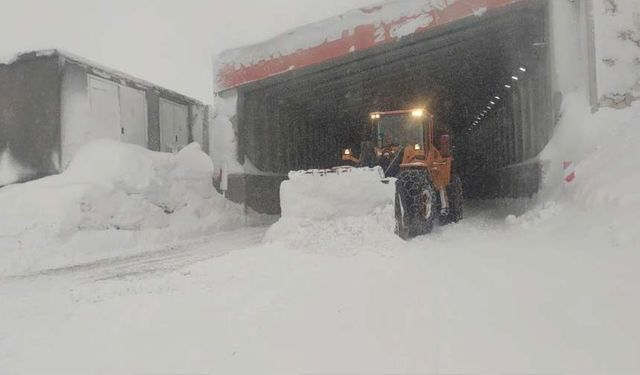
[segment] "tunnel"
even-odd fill
[[[470,199],[488,199],[531,196],[539,190],[541,167],[537,157],[550,138],[554,127],[554,105],[551,82],[548,1],[532,0],[518,2],[456,21],[431,31],[409,35],[396,42],[355,53],[314,66],[243,85],[238,88],[238,154],[241,162],[250,161],[259,171],[284,176],[288,171],[333,167],[341,164],[341,149],[352,148],[357,153],[371,112],[424,107],[434,115],[438,129],[451,135],[454,152],[454,173],[461,176],[466,197]]]

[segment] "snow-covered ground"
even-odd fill
[[[98,140],[84,146],[64,173],[23,184],[10,185],[0,190],[0,274],[19,273],[141,252],[150,246],[165,244],[236,228],[260,219],[257,215],[245,217],[243,208],[225,200],[212,186],[213,163],[195,142],[174,155],[149,151],[141,147],[108,140]]]
[[[537,201],[471,202],[464,222],[437,230],[433,235],[405,243],[392,235],[392,211],[384,208],[360,217],[342,217],[321,221],[289,218],[289,224],[248,228],[208,234],[188,241],[147,245],[143,253],[113,252],[110,258],[69,266],[70,259],[61,267],[0,277],[0,372],[133,373],[287,372],[292,373],[640,373],[640,251],[640,193],[640,160],[635,155],[640,145],[640,102],[622,111],[605,109],[594,115],[576,104],[566,109],[564,121],[544,155],[548,158],[547,184]],[[576,162],[578,179],[571,187],[551,182],[560,180],[557,165],[564,159]],[[2,265],[12,255],[1,254]]]

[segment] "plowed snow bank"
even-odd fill
[[[282,218],[292,218],[321,221],[351,216],[359,216],[373,213],[377,210],[393,203],[394,191],[394,183],[390,182],[386,184],[381,182],[385,174],[380,167],[372,168],[350,168],[337,168],[338,173],[326,173],[322,170],[311,173],[297,171],[289,173],[289,180],[282,183],[280,193]]]
[[[242,209],[226,201],[212,186],[213,165],[209,157],[202,152],[199,145],[191,144],[175,155],[150,151],[141,147],[107,140],[100,140],[89,144],[79,151],[67,170],[63,174],[0,189],[0,256],[6,257],[0,269],[15,272],[40,263],[44,265],[53,254],[59,255],[61,261],[70,256],[77,260],[93,252],[107,254],[115,248],[132,247],[141,243],[165,243],[176,238],[210,233],[239,226],[244,220]],[[57,245],[64,245],[65,255],[52,251]]]
[[[377,248],[382,248],[376,245],[396,243],[397,239],[393,233],[394,224],[393,207],[395,181],[391,179],[388,183],[382,183],[383,173],[380,167],[374,168],[356,168],[338,169],[338,173],[325,173],[319,170],[314,173],[291,172],[288,180],[282,183],[280,193],[282,215],[280,220],[268,230],[265,241],[270,242],[284,241],[289,244],[310,252],[325,251],[344,253],[367,245]]]

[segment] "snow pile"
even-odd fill
[[[237,117],[237,94],[234,92],[219,95],[215,97],[215,111],[210,133],[211,156],[214,162],[216,171],[220,171],[221,168],[227,168],[228,173],[232,174],[244,172],[244,168],[238,161],[237,143],[238,143],[236,132],[232,121]]]
[[[638,217],[640,210],[640,160],[635,156],[640,148],[640,132],[638,128],[638,119],[640,119],[640,103],[636,102],[628,110],[618,111],[605,108],[591,118],[591,125],[600,127],[601,135],[594,149],[583,162],[577,166],[578,182],[569,188],[570,200],[581,209],[597,217],[602,225],[614,235],[615,245],[629,245],[637,249],[640,248],[640,233],[637,229]]]
[[[374,245],[378,242],[397,241],[393,233],[394,225],[393,205],[395,184],[394,179],[382,183],[383,173],[380,167],[375,168],[337,168],[333,174],[322,171],[302,171],[290,172],[289,180],[282,182],[280,194],[282,215],[280,220],[268,231],[266,238],[266,242],[275,242],[284,241],[293,246],[313,251],[326,248],[327,238],[334,240],[330,249],[350,250],[365,245]]]
[[[598,76],[598,88],[608,105],[618,105],[626,99],[626,106],[633,97],[640,97],[640,3],[636,0],[599,0],[594,2],[594,10]]]
[[[199,144],[191,144],[175,155],[150,151],[138,146],[107,140],[97,140],[80,149],[64,173],[23,184],[8,186],[0,190],[0,240],[1,256],[17,256],[21,265],[29,268],[30,255],[47,258],[42,249],[50,251],[59,244],[64,249],[88,247],[98,252],[133,246],[140,240],[166,242],[176,238],[211,233],[240,225],[244,221],[242,209],[227,202],[212,186],[213,165],[208,156],[201,151]],[[10,269],[8,262],[2,262]]]
[[[609,108],[603,108],[592,115],[591,109],[584,99],[584,95],[578,94],[572,94],[567,96],[563,104],[562,117],[553,137],[539,157],[549,164],[545,171],[545,183],[542,193],[545,200],[554,198],[553,194],[558,193],[562,180],[562,161],[570,161],[577,164],[581,177],[585,177],[580,164],[589,158],[595,157],[601,152],[619,153],[627,144],[629,148],[635,145],[638,120],[640,113],[640,103],[635,102],[628,108],[620,110]],[[634,158],[630,157],[631,153],[620,160],[613,160],[606,170],[619,174],[620,178],[632,172],[632,170],[621,170],[620,167]],[[614,184],[611,180],[606,184]]]
[[[294,172],[289,173],[289,180],[282,183],[280,194],[282,214],[282,218],[290,218],[319,221],[351,216],[360,216],[372,213],[389,204],[393,204],[394,194],[394,182],[382,183],[383,171],[379,166],[374,168],[337,168],[335,173],[325,173],[324,171]]]
[[[640,102],[635,102],[628,108],[621,110],[605,108],[592,115],[587,106],[581,104],[580,96],[576,95],[568,98],[564,115],[554,137],[540,156],[547,161],[548,166],[545,172],[544,186],[538,198],[539,202],[538,207],[519,218],[509,218],[508,222],[521,224],[527,227],[539,222],[544,222],[557,215],[570,215],[572,229],[579,236],[577,228],[593,227],[590,235],[604,231],[603,237],[609,238],[612,246],[625,246],[640,247],[640,234],[637,230],[638,214],[640,210],[640,159],[633,157],[640,147],[640,130],[637,123],[640,118]],[[563,181],[562,161],[570,161],[576,164],[577,180],[566,187]]]

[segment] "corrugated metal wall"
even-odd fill
[[[57,55],[44,58],[34,59],[10,65],[0,65],[0,156],[9,149],[13,159],[23,168],[28,171],[18,180],[26,180],[58,172],[58,163],[60,152],[60,64]]]

